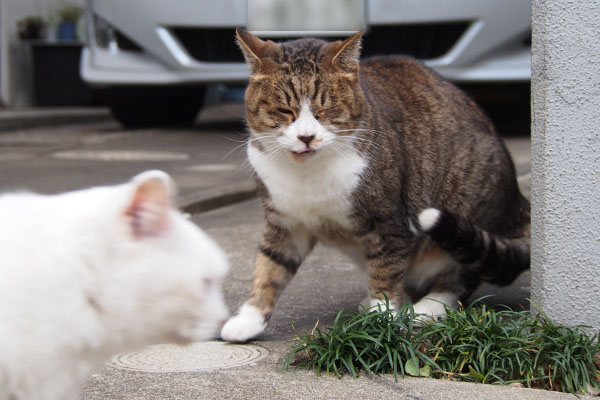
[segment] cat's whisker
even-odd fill
[[[249,160],[247,159],[241,164],[240,164],[236,170],[237,173],[239,173],[248,169],[253,170]]]
[[[395,134],[391,132],[382,131],[374,129],[362,128],[352,128],[348,129],[342,129],[331,131],[335,133],[354,132],[358,132],[375,133],[387,135],[394,136]]]
[[[335,141],[330,144],[333,149],[337,149],[342,151],[344,153],[348,151],[355,152],[356,152],[356,148],[350,144],[338,142],[336,142]]]
[[[374,140],[370,138],[366,138],[358,136],[354,136],[346,135],[344,136],[337,136],[336,139],[341,141],[343,140],[351,142],[356,141],[365,142],[363,143],[368,143],[379,148],[382,146]]]
[[[350,159],[352,157],[356,154],[356,149],[352,146],[344,143],[336,142],[331,142],[329,148],[337,154],[342,158],[346,159]]]
[[[235,147],[223,156],[222,160],[224,160],[233,153],[239,149],[244,147],[253,142],[260,142],[260,140],[277,137],[274,135],[263,135],[265,136],[257,137],[251,137],[246,140],[242,141],[231,140],[242,144]],[[225,138],[227,137],[223,136],[221,136]]]
[[[284,154],[285,150],[278,143],[274,142],[271,146],[265,146],[264,149],[265,158],[260,160],[260,164],[268,166],[275,162],[281,154]]]
[[[224,135],[218,134],[213,134],[213,136],[214,136],[228,140],[233,142],[240,143],[244,143],[247,141],[245,140],[240,140],[229,137]]]
[[[243,143],[237,146],[236,146],[222,157],[222,161],[226,160],[230,155],[241,148],[245,147],[247,144],[247,142],[245,140]]]
[[[373,142],[373,146],[364,148],[364,149],[359,150],[362,152],[369,155],[375,155],[377,152],[381,147]],[[340,141],[336,140],[331,143],[335,143],[335,145],[343,146],[348,149],[354,152],[355,152],[359,151],[352,143],[348,143],[343,141]]]
[[[339,130],[335,130],[331,132],[337,134],[350,132],[352,133],[348,135],[338,136],[340,138],[350,138],[347,140],[354,139],[364,141],[369,141],[374,144],[377,140],[377,135],[394,136],[394,134],[388,132],[376,130],[359,128],[353,128],[355,129]],[[370,136],[366,139],[362,134],[366,134]]]

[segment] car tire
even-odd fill
[[[203,105],[206,88],[202,86],[190,87],[121,87],[109,89],[107,99],[110,108],[114,117],[126,128],[169,127],[184,127],[191,126],[194,122],[198,113]]]

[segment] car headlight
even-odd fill
[[[116,31],[114,27],[110,24],[98,16],[94,16],[94,25],[95,39],[97,46],[103,48],[107,49],[111,51],[118,51],[118,46],[116,38]]]
[[[112,52],[116,52],[122,50],[138,52],[142,52],[142,48],[136,43],[123,34],[108,22],[95,14],[94,19],[94,28],[95,40],[98,47],[106,49]]]

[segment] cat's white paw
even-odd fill
[[[255,337],[264,331],[266,327],[266,322],[260,311],[255,307],[245,303],[240,309],[238,314],[228,320],[221,330],[221,338],[226,341],[231,342],[245,342]]]
[[[378,310],[384,311],[387,309],[386,302],[380,299],[368,296],[368,297],[362,300],[359,305],[359,311],[364,311],[368,312],[373,311],[380,311]],[[389,302],[389,308],[393,310],[393,309],[397,309],[391,300]]]
[[[446,292],[442,292],[438,293],[431,293],[426,296],[415,304],[413,307],[415,316],[415,321],[420,325],[427,322],[441,318],[445,318],[446,314],[445,306],[454,307],[457,300],[456,296],[454,294]]]

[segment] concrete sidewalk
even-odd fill
[[[250,168],[245,166],[244,127],[242,120],[243,108],[239,103],[216,105],[206,110],[199,117],[197,125],[190,129],[170,130],[156,129],[125,130],[103,109],[75,109],[69,118],[69,109],[0,111],[0,164],[2,171],[0,182],[0,191],[25,189],[45,193],[54,193],[99,185],[114,184],[126,181],[139,172],[150,169],[162,169],[173,176],[178,185],[180,207],[193,206],[192,211],[202,211],[252,197],[255,190]],[[53,120],[51,125],[38,124],[27,125],[32,120]],[[8,120],[12,123],[3,125]]]
[[[0,191],[22,188],[49,193],[96,185],[118,183],[145,169],[162,169],[172,175],[180,188],[180,204],[193,214],[193,220],[218,241],[229,254],[232,269],[224,286],[225,298],[233,312],[242,304],[250,290],[253,260],[262,228],[262,214],[258,199],[252,199],[254,188],[250,168],[245,165],[243,107],[239,104],[225,104],[205,110],[194,128],[187,130],[148,130],[126,131],[111,119],[80,121],[71,126],[13,128],[0,132]],[[574,396],[539,390],[413,378],[401,379],[397,382],[390,376],[364,376],[357,378],[318,377],[311,371],[282,371],[279,363],[288,353],[297,332],[309,332],[318,320],[320,327],[330,325],[341,308],[355,308],[366,292],[366,277],[338,252],[319,245],[304,264],[281,298],[266,332],[251,344],[239,346],[210,343],[175,349],[168,346],[155,346],[121,355],[91,377],[84,387],[81,398],[86,400],[115,399],[349,399],[495,399],[508,397],[518,399],[566,399]],[[503,289],[483,287],[473,297],[496,294],[489,302],[497,302],[517,307],[529,297],[529,274],[525,273],[512,285]],[[515,159],[524,193],[529,193],[529,138],[517,138],[506,140]]]
[[[0,131],[38,127],[44,127],[78,123],[79,122],[87,123],[94,122],[106,121],[111,119],[110,111],[106,108],[92,107],[59,107],[55,108],[34,108],[12,109],[0,108]]]

